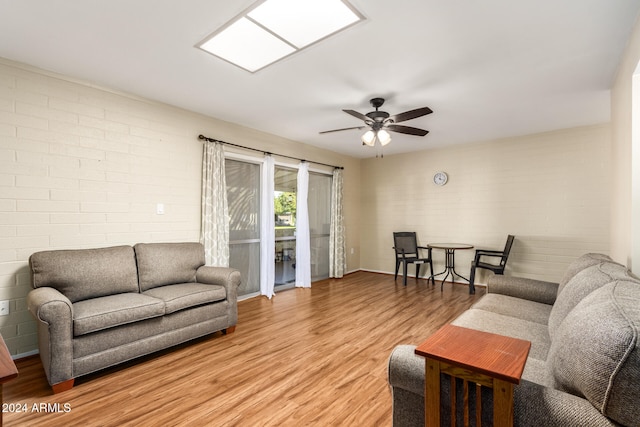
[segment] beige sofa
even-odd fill
[[[553,283],[513,277],[496,276],[489,279],[487,295],[451,323],[458,326],[525,339],[532,343],[522,379],[514,393],[514,425],[519,426],[640,426],[640,420],[640,282],[623,266],[600,254],[586,254],[572,263],[560,283]],[[425,417],[424,400],[425,359],[414,354],[415,345],[401,345],[394,349],[389,360],[389,382],[392,390],[394,426],[423,426]],[[443,425],[449,425],[451,409],[449,402],[450,381],[444,373],[441,379],[441,414]],[[483,424],[491,421],[492,396],[490,390],[482,390],[481,399]],[[469,400],[474,410],[475,387],[471,387]]]
[[[27,296],[28,308],[37,321],[40,355],[48,381],[55,393],[72,388],[75,378],[199,337],[218,331],[233,332],[237,321],[237,288],[240,282],[240,273],[232,269],[205,266],[203,245],[197,243],[155,243],[92,249],[47,251],[34,253],[30,258],[33,290]]]

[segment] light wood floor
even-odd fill
[[[358,271],[339,280],[330,280],[314,283],[311,289],[291,289],[279,293],[271,300],[260,297],[239,302],[239,321],[235,333],[226,336],[219,333],[118,367],[77,379],[73,390],[52,396],[37,356],[18,361],[19,377],[4,386],[5,410],[26,404],[27,413],[4,412],[4,426],[178,426],[368,426],[391,426],[391,397],[387,382],[387,359],[394,346],[401,343],[419,344],[444,324],[449,322],[485,293],[482,287],[472,296],[465,285],[446,283],[442,293],[438,281],[435,287],[422,280],[409,279],[405,288],[400,277],[396,284],[392,276]],[[45,412],[47,403],[50,411],[58,404],[61,412]]]

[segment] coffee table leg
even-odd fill
[[[430,427],[440,427],[440,363],[434,359],[426,358],[425,373],[425,426]]]
[[[498,379],[494,379],[493,396],[494,407],[493,409],[494,427],[513,427],[513,384]]]

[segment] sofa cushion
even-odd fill
[[[601,262],[586,268],[574,275],[559,292],[550,314],[549,319],[549,334],[553,340],[555,332],[569,312],[585,297],[595,290],[615,280],[632,280],[626,267],[612,261],[607,262]]]
[[[145,291],[143,294],[162,300],[165,304],[165,313],[169,314],[183,309],[218,301],[225,300],[226,296],[226,291],[224,286],[193,283],[178,284],[161,286]]]
[[[522,380],[531,382],[547,387],[552,387],[553,382],[548,371],[546,361],[529,357],[526,362],[521,378]]]
[[[140,290],[145,291],[160,286],[179,283],[196,282],[196,269],[205,264],[203,244],[189,242],[187,243],[153,243],[147,244],[141,243],[134,246],[137,261]]]
[[[73,302],[119,293],[132,292],[138,292],[138,283],[135,256],[132,246],[118,246],[95,249],[43,251],[32,254],[29,260],[32,272],[32,284],[34,288],[45,287],[55,288]]]
[[[546,360],[549,349],[550,342],[547,326],[542,324],[512,317],[501,314],[488,311],[470,308],[450,323],[454,325],[526,340],[531,342],[531,348],[529,354],[529,358],[533,358],[541,360]]]
[[[142,320],[164,315],[165,311],[164,302],[150,296],[137,293],[124,293],[75,302],[73,306],[73,325],[74,337],[105,329]]]
[[[619,280],[605,285],[586,296],[566,317],[558,329],[550,349],[547,365],[556,388],[586,398],[604,415],[623,425],[640,425],[640,413],[637,409],[638,399],[640,395],[640,352],[639,348],[640,314],[640,282]]]
[[[559,283],[558,294],[559,294],[567,283],[578,273],[586,268],[600,263],[606,261],[613,261],[610,257],[604,254],[596,253],[588,253],[581,256],[571,263],[568,267]]]

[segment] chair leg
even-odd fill
[[[404,286],[407,286],[407,261],[403,262],[403,282]]]
[[[476,266],[474,261],[472,261],[469,282],[469,293],[471,294],[475,294],[475,289],[474,282],[475,278]]]
[[[400,264],[402,262],[398,259],[396,259],[396,266],[394,280],[398,279],[397,278],[398,273]]]
[[[420,268],[420,264],[415,264],[416,272],[416,279],[420,278],[419,277]]]

